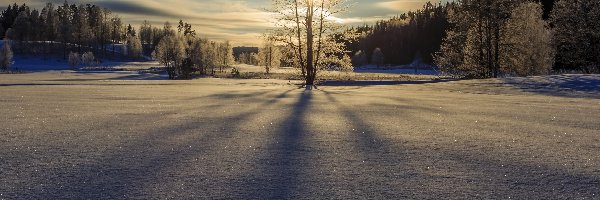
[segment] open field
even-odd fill
[[[358,199],[367,198],[390,199],[480,198],[507,199],[600,199],[600,76],[574,75],[494,80],[451,81],[375,81],[346,83],[330,82],[312,91],[300,90],[295,81],[262,80],[203,79],[183,81],[156,80],[158,75],[129,72],[94,73],[88,72],[55,71],[20,74],[0,74],[0,199],[28,198],[35,199],[175,198],[179,199],[202,198],[237,199],[243,198],[302,199]]]

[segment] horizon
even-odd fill
[[[147,19],[153,26],[161,26],[167,21],[174,25],[180,20],[192,24],[199,36],[219,41],[229,40],[236,46],[243,46],[254,47],[260,45],[260,36],[273,26],[269,19],[270,14],[266,11],[271,5],[271,0],[207,0],[203,1],[183,0],[168,1],[164,0],[135,0],[127,1],[105,0],[70,0],[68,4],[92,4],[107,8],[122,18],[125,24],[130,24],[137,28]],[[379,20],[384,20],[397,15],[421,8],[428,0],[376,0],[372,1],[349,1],[352,5],[352,10],[338,16],[345,24],[354,25],[372,24]],[[38,0],[14,1],[0,0],[0,7],[3,11],[9,5],[16,3],[20,5],[24,3],[31,7],[39,10],[47,3],[58,5],[63,4],[64,0],[54,0],[42,1]],[[435,3],[441,2],[445,3],[449,0],[442,0]],[[170,7],[163,6],[167,1]]]

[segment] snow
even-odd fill
[[[195,80],[135,80],[136,72],[123,71],[111,72],[40,71],[35,73],[13,74],[0,74],[0,161],[0,192],[5,199],[117,199],[122,198],[145,199],[242,199],[250,197],[261,199],[354,199],[358,198],[391,199],[481,198],[488,199],[507,197],[518,199],[538,198],[595,199],[600,189],[598,119],[598,98],[554,95],[550,93],[527,91],[501,79],[441,82],[437,83],[384,85],[376,87],[326,86],[307,92],[284,80],[199,79]],[[581,79],[573,75],[563,75],[561,79]],[[532,77],[520,82],[541,82]]]
[[[441,75],[440,71],[434,67],[430,65],[419,63],[413,63],[408,65],[388,65],[384,66],[368,65],[357,67],[356,66],[354,71],[358,73],[380,73],[399,74],[422,75]]]

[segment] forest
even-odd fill
[[[180,20],[175,26],[166,21],[162,27],[154,27],[147,21],[140,25],[138,30],[130,24],[124,24],[121,18],[110,10],[96,5],[88,4],[70,4],[66,2],[58,6],[48,2],[41,11],[24,4],[20,5],[16,4],[9,5],[0,15],[0,30],[2,37],[12,41],[14,54],[29,54],[46,57],[53,56],[58,56],[69,60],[69,64],[75,67],[82,65],[89,65],[111,59],[128,61],[155,59],[164,64],[170,78],[189,78],[194,72],[202,75],[214,74],[216,70],[222,70],[233,62],[232,45],[228,42],[218,42],[199,37],[191,25]]]
[[[387,20],[381,20],[372,25],[365,25],[338,29],[326,40],[336,42],[336,52],[324,53],[325,58],[318,61],[316,69],[331,70],[348,70],[349,63],[356,67],[372,64],[379,66],[387,66],[415,64],[432,66],[450,76],[477,78],[536,75],[567,70],[577,70],[587,73],[600,73],[600,38],[597,22],[600,5],[595,1],[544,1],[526,1],[492,0],[480,1],[460,0],[443,4],[426,2],[421,9],[399,14]],[[305,74],[303,55],[296,51],[305,44],[284,41],[281,36],[293,36],[288,33],[270,32],[261,38],[263,47],[234,47],[229,41],[217,42],[199,36],[193,26],[181,20],[174,26],[167,22],[159,28],[146,21],[139,25],[125,24],[120,17],[109,10],[92,4],[70,4],[66,2],[61,5],[48,4],[40,10],[25,5],[11,4],[0,15],[0,35],[10,40],[16,54],[32,54],[44,56],[61,56],[65,59],[74,58],[73,66],[100,62],[105,59],[143,60],[154,59],[164,64],[171,78],[189,78],[194,74],[209,75],[228,67],[235,62],[263,66],[267,69],[281,67],[298,67]]]

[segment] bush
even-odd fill
[[[352,58],[352,65],[356,67],[358,67],[363,66],[368,64],[368,62],[366,54],[362,51],[357,51]]]
[[[91,52],[87,52],[81,55],[81,64],[85,66],[94,66],[96,64],[95,61],[95,57],[93,53]]]
[[[2,49],[0,49],[0,70],[5,71],[9,70],[13,63],[13,53],[12,51],[8,40],[4,40],[4,43]]]
[[[240,77],[240,73],[238,69],[234,67],[233,67],[231,71],[231,73],[232,77],[236,78]]]
[[[81,58],[79,54],[75,52],[70,52],[68,58],[68,62],[70,67],[74,69],[74,68],[78,67],[81,63]]]
[[[378,66],[378,67],[384,64],[385,60],[384,59],[384,55],[380,48],[376,48],[373,52],[372,54],[372,58],[371,60],[372,64],[374,64]]]

